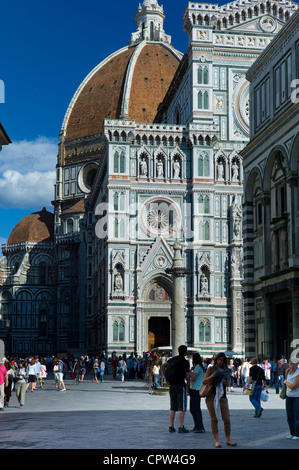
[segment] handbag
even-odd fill
[[[265,390],[262,390],[261,394],[260,399],[265,402],[268,401],[269,397],[269,396]]]
[[[287,388],[286,384],[284,384],[279,396],[280,396],[281,399],[286,399],[286,394]]]
[[[202,385],[199,391],[199,393],[200,397],[204,398],[210,396],[212,392],[213,387],[213,383],[212,382]]]
[[[256,381],[254,381],[250,383],[244,393],[250,396],[253,394],[256,383]]]

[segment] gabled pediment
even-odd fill
[[[228,26],[226,30],[227,31],[238,33],[271,33],[275,34],[278,33],[285,23],[281,20],[269,14],[264,14],[266,15],[259,16],[246,21],[241,21],[240,24],[235,24],[232,26]]]
[[[163,237],[158,237],[152,246],[148,251],[144,257],[140,265],[141,275],[142,278],[151,275],[157,274],[162,272],[165,273],[165,269],[172,266],[173,255],[171,250],[169,246]]]

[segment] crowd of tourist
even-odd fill
[[[107,375],[111,375],[113,380],[127,381],[138,380],[147,380],[154,391],[166,381],[164,374],[166,364],[170,359],[166,354],[158,355],[147,352],[140,356],[132,353],[127,357],[125,352],[121,357],[114,351],[110,358],[105,350],[95,358],[85,355],[69,358],[41,357],[35,356],[24,358],[0,358],[0,411],[4,411],[5,407],[9,407],[11,395],[14,389],[20,408],[24,406],[27,391],[33,393],[39,388],[43,388],[47,378],[54,379],[53,384],[59,392],[66,391],[65,379],[73,379],[77,385],[83,382],[87,375],[93,382],[102,383]],[[215,378],[225,363],[225,378],[222,385],[222,399],[228,393],[233,393],[236,388],[249,395],[250,401],[255,409],[255,418],[260,418],[262,414],[261,397],[262,393],[268,394],[270,387],[274,388],[277,395],[285,388],[287,420],[290,428],[289,438],[299,439],[299,361],[294,360],[290,361],[282,357],[278,360],[267,358],[262,360],[255,358],[244,360],[218,355],[204,361],[197,352],[192,358],[185,359],[189,364],[185,382],[186,390],[190,398],[190,410],[194,420],[194,432],[204,432],[200,407],[200,390],[202,386]],[[215,410],[212,398],[206,398],[207,406],[211,415],[212,429],[215,435],[215,445],[219,446]],[[222,405],[223,420],[228,430],[230,425],[228,408]],[[172,424],[169,429],[174,429]]]

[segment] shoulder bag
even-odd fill
[[[200,397],[204,398],[210,396],[212,392],[213,386],[212,380],[211,382],[210,382],[206,384],[202,385],[199,391],[199,393]]]
[[[280,396],[281,399],[285,399],[286,397],[286,392],[287,388],[286,384],[284,384],[279,396]]]

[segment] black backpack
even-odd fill
[[[178,379],[178,367],[180,358],[177,356],[168,360],[164,367],[164,375],[166,380],[169,384],[173,384],[177,383]]]

